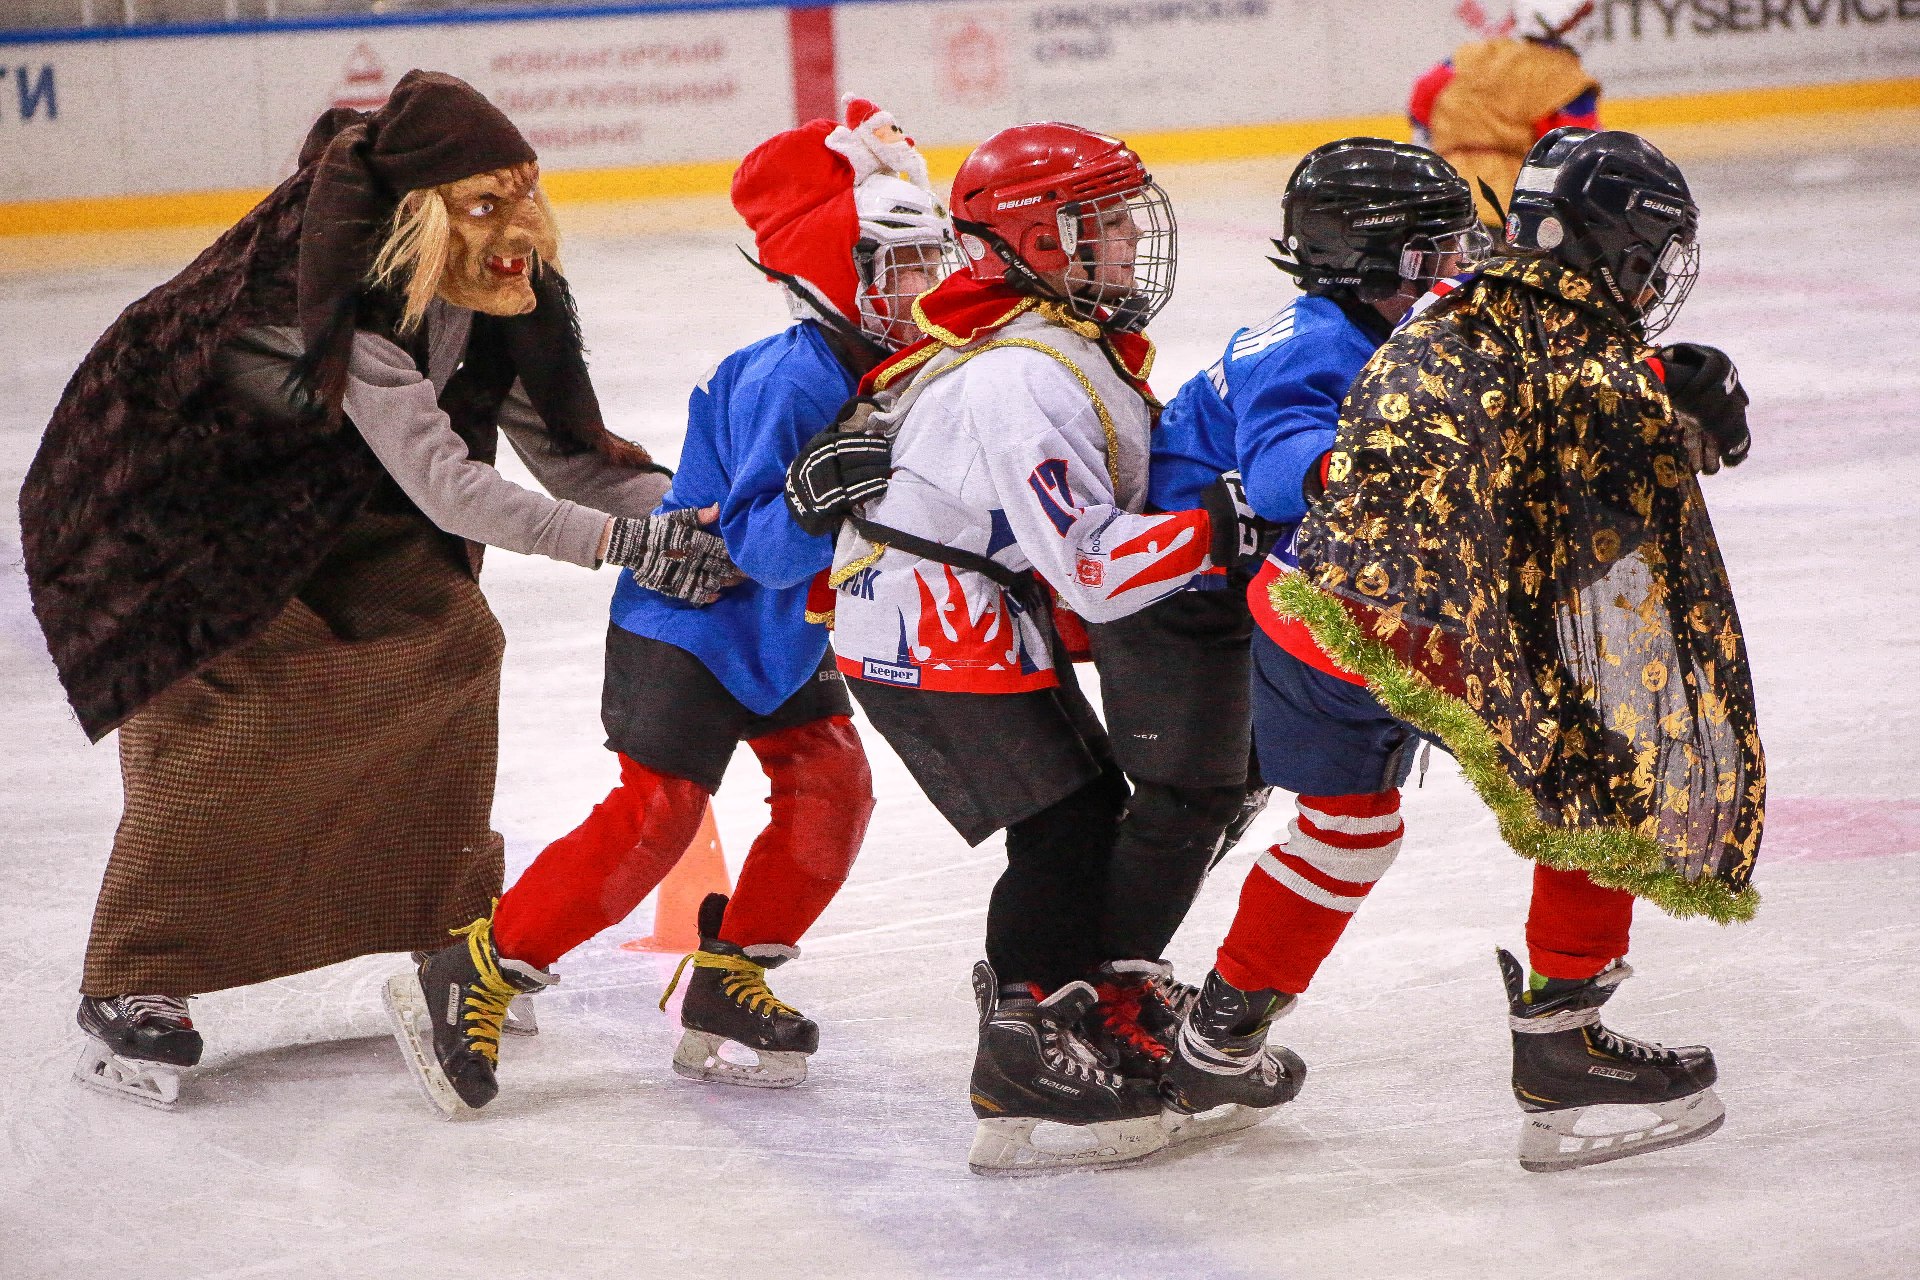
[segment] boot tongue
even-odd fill
[[[1046,998],[1039,1001],[1040,1010],[1051,1019],[1066,1023],[1076,1022],[1086,1014],[1098,1001],[1097,991],[1084,981],[1076,981],[1065,985]]]

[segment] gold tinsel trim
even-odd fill
[[[888,549],[887,544],[877,542],[869,552],[832,571],[828,579],[829,589],[837,590],[846,582],[863,570],[878,562]]]
[[[1390,712],[1445,743],[1474,789],[1493,812],[1504,840],[1519,854],[1554,869],[1586,871],[1596,884],[1626,890],[1677,917],[1705,916],[1723,924],[1752,918],[1760,898],[1751,886],[1736,893],[1711,875],[1692,881],[1670,869],[1660,842],[1625,827],[1604,826],[1575,831],[1551,827],[1540,821],[1532,798],[1513,781],[1500,762],[1499,747],[1484,723],[1462,701],[1442,691],[1397,660],[1384,646],[1368,637],[1338,600],[1313,586],[1302,573],[1287,573],[1269,588],[1275,609],[1306,624],[1316,641],[1341,665],[1365,678],[1367,686]]]
[[[1043,304],[1039,299],[1032,297],[1022,298],[998,318],[975,327],[969,335],[963,335],[935,323],[928,317],[921,304],[927,293],[915,298],[911,308],[912,316],[920,329],[946,347],[955,348],[963,347],[983,333],[1003,326],[1025,312]]]

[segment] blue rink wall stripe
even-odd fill
[[[409,14],[350,14],[239,22],[160,24],[32,29],[0,29],[0,47],[79,42],[166,38],[242,37],[258,34],[448,26],[462,26],[554,20],[579,20],[697,12],[806,9],[873,3],[898,3],[902,0],[641,0],[603,5],[578,4],[549,7],[516,7],[484,12],[465,10]],[[906,0],[912,3],[939,3],[943,0]]]

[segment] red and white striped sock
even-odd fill
[[[1297,995],[1304,992],[1374,883],[1384,874],[1400,850],[1403,834],[1397,789],[1373,794],[1297,798],[1298,812],[1285,845],[1276,845],[1258,859],[1244,884],[1236,917],[1217,955],[1216,968],[1227,982],[1243,990],[1272,989]]]

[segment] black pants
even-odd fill
[[[1260,785],[1252,766],[1249,698],[1251,618],[1242,589],[1179,592],[1128,617],[1088,628],[1116,757],[1133,789],[1108,867],[1100,947],[1106,958],[1160,958],[1191,907],[1224,831],[1240,809],[1249,787]]]
[[[986,956],[1003,982],[1034,982],[1048,992],[1084,976],[1107,956],[1100,950],[1108,865],[1128,792],[1098,719],[1067,671],[1060,688],[1019,694],[980,694],[920,691],[856,679],[847,682],[871,724],[887,739],[935,807],[971,845],[1005,828],[1008,863],[989,900]]]

